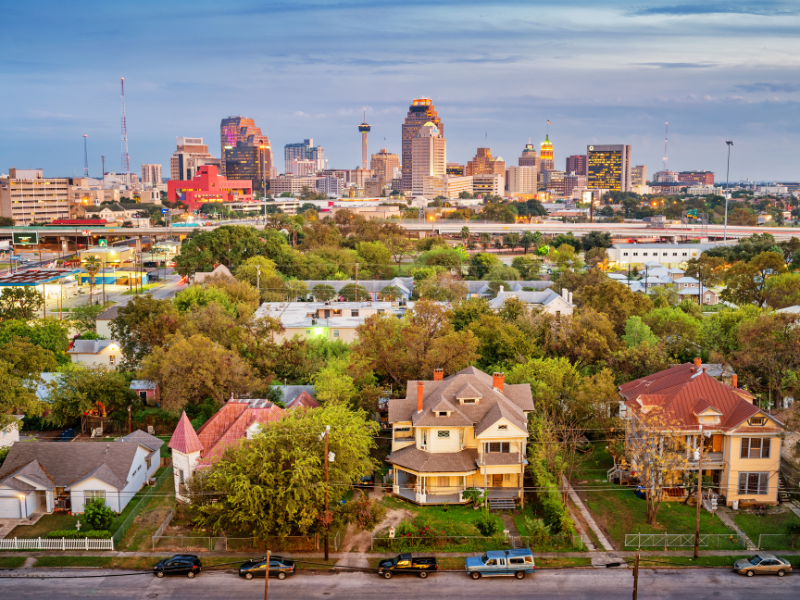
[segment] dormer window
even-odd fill
[[[752,426],[762,426],[766,424],[766,417],[760,416],[762,417],[752,417],[749,421],[749,425]]]
[[[507,431],[508,429],[508,425],[499,425],[498,427],[498,431]]]
[[[477,403],[477,399],[473,398],[466,398],[461,400],[462,404],[467,405],[467,404],[472,405],[476,404]]]
[[[448,412],[444,411],[440,411],[436,413],[438,417],[446,417],[448,416]]]

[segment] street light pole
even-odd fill
[[[725,209],[724,232],[724,242],[728,241],[727,240],[727,231],[728,209],[728,202],[730,197],[729,186],[729,176],[730,158],[731,146],[733,145],[733,141],[726,141],[728,148],[727,171],[726,179],[725,202]]]

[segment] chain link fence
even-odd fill
[[[153,486],[144,494],[125,520],[120,526],[112,537],[115,544],[119,545],[121,541],[130,528],[134,520],[153,498],[156,492],[167,478],[172,476],[173,469],[170,467],[165,469],[163,473],[158,478]]]

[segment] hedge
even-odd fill
[[[81,539],[85,538],[96,539],[107,539],[112,537],[111,532],[107,530],[90,530],[86,531],[70,530],[55,530],[48,533],[45,537],[52,539],[59,539],[63,538],[70,539]]]
[[[542,506],[544,520],[556,533],[574,534],[574,526],[567,510],[562,501],[563,496],[555,480],[546,469],[540,460],[531,460],[529,468],[536,481],[537,491],[537,496]]]

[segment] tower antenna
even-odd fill
[[[665,124],[665,146],[663,162],[663,171],[667,171],[668,149],[668,121]]]
[[[88,158],[87,145],[87,139],[88,135],[84,134],[84,176],[88,178],[89,176]]]
[[[103,179],[105,174],[105,155],[101,155],[102,167],[102,175],[101,179]]]
[[[126,182],[128,182],[129,164],[128,144],[125,105],[124,78],[121,78],[121,95],[122,105],[121,128],[121,170],[125,177]]]

